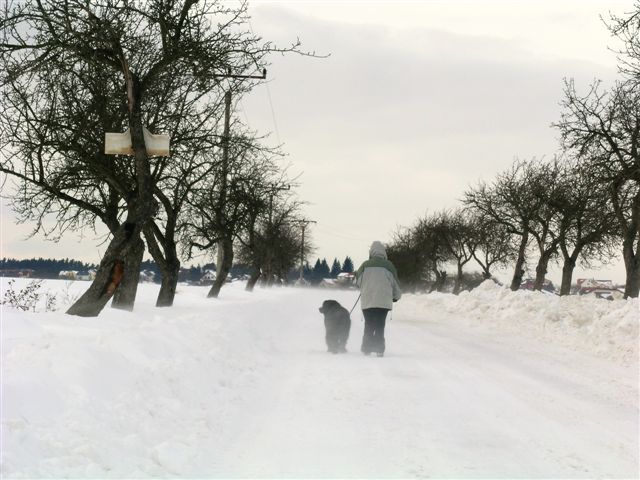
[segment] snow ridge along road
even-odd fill
[[[241,284],[229,284],[218,301],[204,298],[205,289],[180,285],[175,308],[159,309],[153,307],[157,287],[141,284],[140,300],[133,314],[106,309],[98,319],[81,319],[57,313],[28,313],[2,308],[2,469],[4,478],[98,477],[117,478],[185,477],[352,478],[638,478],[638,362],[629,354],[608,356],[561,341],[547,341],[493,321],[471,321],[469,304],[477,311],[478,296],[404,296],[387,325],[387,352],[384,358],[361,356],[359,349],[363,327],[359,309],[354,310],[348,355],[327,354],[319,305],[331,297],[350,310],[358,292],[278,288],[245,293]],[[51,290],[63,288],[62,282],[47,282]],[[604,301],[597,308],[621,308]],[[521,303],[541,301],[523,295]],[[619,330],[610,334],[619,343]]]

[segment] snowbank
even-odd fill
[[[631,361],[638,332],[637,301],[611,302],[580,298],[560,298],[527,292],[512,293],[487,283],[465,295],[406,295],[399,303],[387,330],[387,353],[383,359],[363,356],[358,352],[363,326],[355,309],[347,355],[326,354],[323,320],[317,309],[323,300],[332,297],[351,309],[358,292],[291,288],[257,289],[249,295],[241,282],[224,286],[220,299],[206,299],[207,287],[179,286],[174,307],[155,308],[158,285],[140,284],[134,313],[105,308],[98,318],[73,317],[61,313],[88,282],[43,281],[43,290],[57,295],[59,311],[45,312],[41,301],[35,312],[2,307],[2,478],[633,478],[637,477],[638,447],[637,368],[560,348],[568,354],[559,359],[547,340],[596,351],[599,355]],[[523,334],[541,337],[545,342],[523,339]],[[20,279],[14,286],[22,289],[29,281]]]
[[[2,441],[3,447],[2,470],[10,478],[117,478],[164,477],[179,474],[199,474],[189,468],[191,464],[204,463],[195,445],[224,427],[225,411],[233,406],[239,393],[255,381],[256,372],[268,359],[259,351],[241,347],[239,343],[252,344],[252,331],[247,324],[255,318],[259,304],[270,301],[263,290],[257,290],[254,295],[245,294],[240,285],[228,285],[213,314],[211,299],[206,298],[207,287],[178,287],[178,300],[173,308],[158,309],[153,306],[158,285],[144,284],[139,285],[139,300],[133,313],[107,308],[96,319],[70,316],[63,313],[76,296],[87,288],[90,283],[51,280],[42,282],[41,292],[61,292],[58,312],[45,312],[43,303],[39,302],[35,313],[2,306]],[[16,279],[13,290],[19,290],[30,282],[26,279]]]
[[[481,325],[486,328],[503,329],[605,357],[627,364],[638,363],[640,304],[637,299],[610,301],[591,297],[571,296],[560,297],[552,294],[524,290],[514,292],[505,286],[500,286],[488,279],[471,292],[466,291],[458,295],[436,293],[417,295],[405,295],[404,301],[399,304],[398,311],[410,316],[420,314],[427,318],[430,312],[446,311],[451,315],[450,321],[462,322],[468,325]]]

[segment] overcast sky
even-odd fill
[[[310,229],[317,256],[342,259],[349,254],[357,264],[366,258],[371,240],[389,240],[397,225],[409,225],[428,211],[458,206],[464,190],[481,179],[490,180],[516,158],[549,157],[558,151],[558,133],[549,125],[559,118],[563,78],[575,78],[579,88],[586,88],[595,77],[609,84],[616,78],[616,57],[608,48],[616,45],[598,16],[632,11],[633,0],[444,1],[273,1],[253,1],[250,5],[253,32],[283,45],[300,38],[305,49],[331,56],[319,59],[293,55],[274,57],[268,73],[269,86],[260,86],[238,104],[236,114],[261,132],[271,131],[271,142],[284,144],[291,175],[300,174],[299,197],[307,202],[306,217],[319,222]],[[39,239],[23,240],[28,228],[13,225],[11,211],[2,205],[2,255],[9,257],[73,257],[97,263],[104,249],[93,236],[68,238],[59,245]],[[618,265],[590,274],[624,281],[624,269]],[[555,270],[551,278],[560,279]]]

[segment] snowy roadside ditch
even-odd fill
[[[398,313],[410,316],[425,316],[430,312],[446,312],[452,321],[513,332],[543,341],[548,341],[615,361],[626,365],[638,363],[640,304],[638,299],[609,301],[601,299],[576,296],[558,296],[525,290],[513,292],[506,286],[500,286],[491,281],[485,281],[477,289],[457,295],[438,293],[412,295],[407,293],[398,305]]]

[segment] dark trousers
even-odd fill
[[[385,349],[385,344],[384,331],[388,310],[381,308],[369,308],[363,310],[365,321],[364,333],[361,350],[364,353],[369,353],[373,352],[380,353],[384,353]]]

